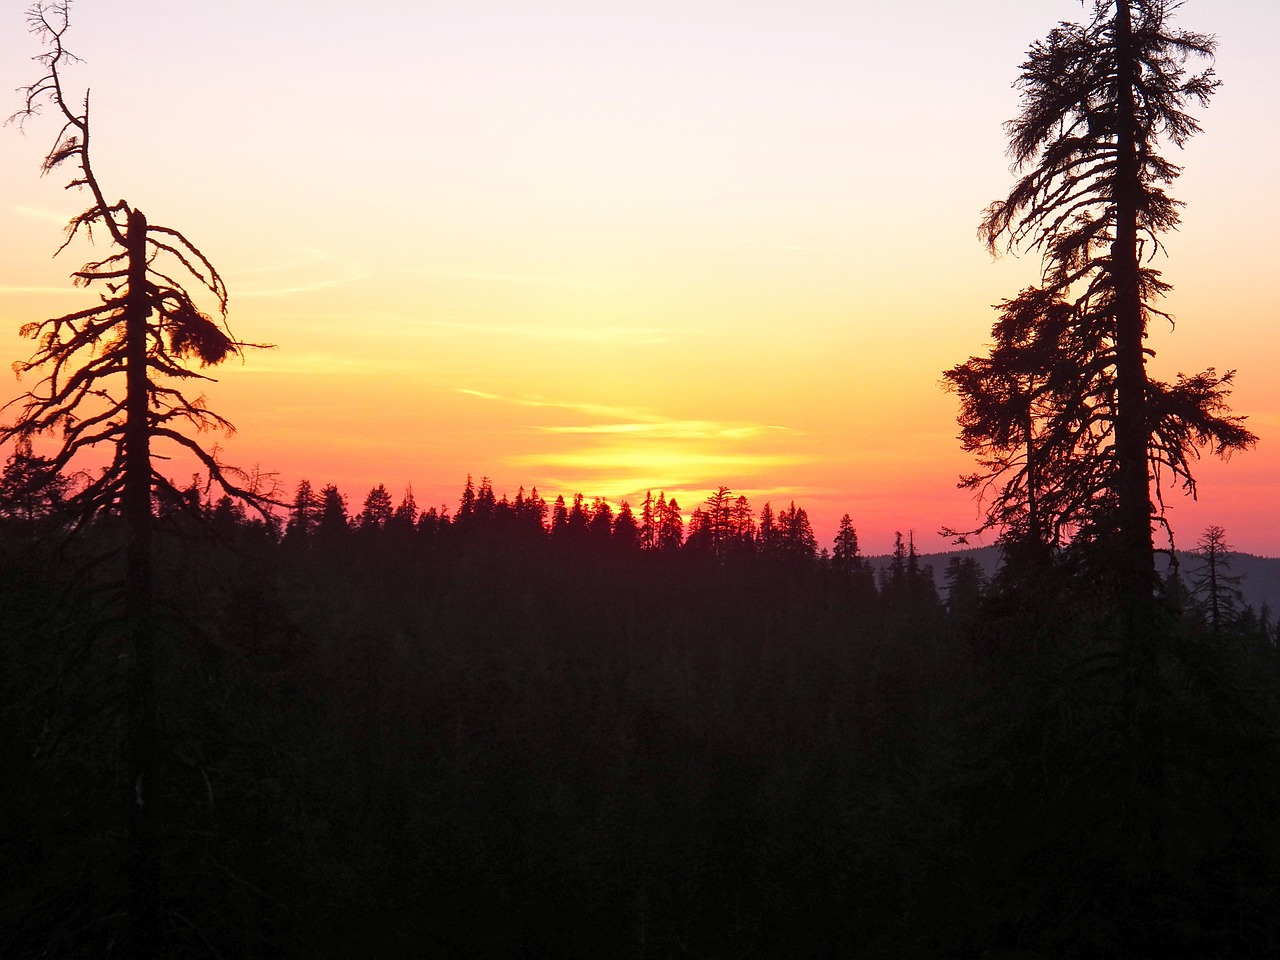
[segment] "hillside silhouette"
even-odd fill
[[[1259,615],[1266,609],[1274,616],[1280,609],[1280,558],[1268,557],[1233,551],[1228,554],[1232,572],[1241,578],[1240,588],[1245,604]],[[1001,549],[995,546],[960,549],[920,555],[919,562],[938,571],[945,570],[952,558],[972,558],[980,567],[984,575],[989,579],[996,575],[1003,560]],[[1196,555],[1187,551],[1177,551],[1180,568],[1184,571],[1195,571],[1200,562]],[[888,568],[892,561],[891,554],[867,556],[867,563],[878,573]],[[1166,560],[1160,569],[1167,573],[1168,566]]]

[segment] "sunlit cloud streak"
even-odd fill
[[[330,252],[316,248],[300,247],[295,249],[292,256],[270,263],[240,268],[229,274],[228,281],[235,298],[264,298],[285,297],[322,290],[363,280],[371,276],[371,271],[359,264],[342,262]],[[288,279],[277,285],[269,285],[249,290],[238,289],[238,279],[245,277],[268,277],[281,274]],[[294,280],[299,274],[313,273],[318,271],[327,275],[308,280]]]
[[[329,263],[336,259],[332,253],[318,248],[306,247],[298,247],[294,249],[294,255],[277,261],[239,268],[235,272],[236,276],[256,275],[278,273],[308,267],[320,263]]]
[[[687,449],[659,451],[643,451],[632,448],[612,448],[604,447],[556,453],[526,454],[511,458],[510,462],[519,465],[537,465],[594,471],[652,463],[675,462],[683,467],[684,479],[672,481],[690,484],[698,482],[696,475],[711,471],[711,475],[719,477],[730,476],[726,471],[743,471],[776,466],[785,466],[803,462],[805,458],[784,454],[732,453],[718,453]]]
[[[525,407],[566,410],[594,417],[607,418],[613,422],[577,425],[535,426],[538,431],[551,434],[580,435],[628,435],[667,439],[709,439],[742,440],[755,438],[767,433],[798,435],[802,432],[783,426],[670,418],[644,408],[623,408],[598,404],[555,400],[539,397],[510,397],[468,388],[460,388],[458,392],[482,399]]]
[[[83,288],[71,286],[61,287],[25,286],[19,285],[0,285],[0,294],[23,295],[62,295],[69,294],[84,295]]]
[[[235,290],[233,296],[237,298],[263,298],[284,297],[321,290],[359,281],[369,277],[369,271],[363,272],[352,272],[343,276],[294,284],[280,287],[251,290]]]
[[[9,208],[15,214],[24,217],[50,223],[54,223],[64,227],[69,223],[69,218],[66,214],[39,208],[20,205],[14,205]]]
[[[452,330],[462,330],[472,334],[506,338],[516,336],[540,340],[559,340],[588,343],[624,343],[632,345],[657,345],[670,343],[670,335],[660,328],[605,325],[577,326],[548,326],[541,324],[498,324],[448,320],[426,319],[419,322],[424,326]]]
[[[472,280],[492,283],[528,285],[598,291],[614,291],[618,289],[615,285],[575,278],[530,274],[522,274],[480,271],[465,271],[445,269],[428,269],[424,270],[404,268],[403,272],[410,275],[440,279],[449,279]]]
[[[734,440],[751,439],[769,432],[797,433],[789,428],[767,425],[742,424],[723,424],[710,421],[690,420],[672,420],[663,422],[621,423],[612,423],[569,426],[538,426],[538,430],[546,433],[568,435],[616,435],[666,439],[717,439]]]
[[[648,411],[588,403],[559,401],[538,397],[511,397],[471,388],[458,388],[459,393],[491,401],[531,408],[548,408],[569,410],[595,416],[642,420],[652,422],[660,422],[662,418]]]
[[[243,364],[243,372],[254,375],[357,376],[370,376],[385,377],[390,369],[396,369],[382,359],[371,357],[351,357],[328,354],[287,354],[272,351],[263,353],[255,353],[252,362]]]

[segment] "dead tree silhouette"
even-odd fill
[[[228,421],[207,408],[203,396],[189,397],[185,385],[212,379],[188,365],[214,366],[254,345],[235,339],[226,325],[228,294],[222,278],[207,256],[178,229],[150,223],[141,210],[122,199],[110,203],[92,165],[89,93],[77,111],[64,85],[64,68],[77,60],[62,42],[69,26],[67,0],[41,1],[27,11],[28,26],[48,47],[37,59],[46,73],[24,90],[25,105],[9,119],[23,125],[49,103],[63,123],[42,166],[42,175],[69,165],[74,171],[67,188],[87,189],[92,199],[87,209],[71,218],[60,253],[78,237],[107,240],[108,254],[72,272],[75,285],[98,292],[98,302],[83,309],[23,326],[21,333],[37,342],[33,355],[14,366],[17,374],[42,373],[39,383],[1,408],[17,415],[0,433],[0,443],[52,434],[57,449],[48,459],[54,470],[63,470],[76,456],[96,448],[109,450],[109,463],[70,497],[76,531],[100,516],[122,516],[127,534],[124,581],[118,592],[119,615],[127,633],[130,667],[125,699],[128,832],[128,942],[130,956],[152,956],[162,951],[164,915],[156,780],[161,746],[156,713],[152,546],[157,503],[186,507],[186,498],[158,468],[164,446],[192,455],[208,474],[208,485],[263,510],[273,501],[256,479],[222,463],[216,447],[207,449],[190,434],[234,429]],[[202,312],[183,280],[214,302],[216,318]]]

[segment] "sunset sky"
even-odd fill
[[[518,488],[640,502],[647,488],[676,495],[687,513],[722,483],[754,504],[804,505],[826,546],[842,513],[851,514],[866,554],[889,551],[895,530],[912,531],[921,550],[944,548],[938,529],[976,524],[979,507],[954,483],[973,463],[956,442],[956,399],[940,390],[941,371],[985,350],[996,304],[1038,278],[1036,257],[991,259],[975,234],[982,209],[1012,184],[1001,124],[1018,111],[1013,83],[1027,47],[1059,21],[1087,15],[1077,0],[896,3],[550,0],[384,3],[371,8],[328,0],[79,0],[65,44],[85,61],[65,75],[71,90],[92,89],[93,160],[104,190],[187,234],[219,267],[231,291],[231,328],[243,339],[276,344],[216,371],[207,400],[240,429],[223,443],[228,461],[277,473],[286,497],[300,479],[340,485],[356,510],[373,484],[453,509],[468,473],[513,496]],[[1202,462],[1199,503],[1171,495],[1169,517],[1184,548],[1215,522],[1238,550],[1280,556],[1280,295],[1278,288],[1280,5],[1276,0],[1187,0],[1176,23],[1218,35],[1221,90],[1201,117],[1204,130],[1175,160],[1187,168],[1172,192],[1188,204],[1163,264],[1178,329],[1154,328],[1152,374],[1238,369],[1233,404],[1262,442],[1228,464]],[[25,126],[0,129],[0,356],[6,364],[31,354],[18,326],[93,302],[67,278],[91,254],[81,245],[52,260],[64,223],[90,202],[38,171],[58,126],[49,111]],[[0,115],[19,109],[17,88],[38,79],[38,42],[25,31],[25,2],[0,0]],[[0,403],[24,389],[10,378]]]

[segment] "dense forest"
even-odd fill
[[[794,534],[716,490],[693,516],[738,516],[720,532],[710,518],[662,544],[625,509],[496,497],[485,482],[467,486],[451,516],[392,501],[377,487],[349,518],[340,493],[300,485],[294,507],[277,521],[247,515],[229,498],[203,503],[197,490],[162,518],[157,544],[162,810],[167,939],[173,956],[569,956],[1270,955],[1280,948],[1277,796],[1280,663],[1274,626],[1234,601],[1228,571],[1210,592],[1208,556],[1163,592],[1160,683],[1134,729],[1123,721],[1118,647],[1084,561],[1061,556],[1033,568],[1013,555],[989,583],[972,560],[955,559],[938,578],[902,543],[883,575],[874,577],[847,524],[830,551],[818,551],[802,520]],[[112,629],[122,530],[110,517],[68,540],[57,502],[66,487],[15,455],[5,475],[0,596],[8,870],[0,951],[7,956],[106,954],[120,923],[119,768],[128,650]],[[1150,755],[1160,779],[1150,782],[1134,751]]]
[[[105,192],[91,163],[89,108],[64,90],[68,3],[43,0],[28,15],[46,49],[19,122],[50,106],[62,125],[43,170],[67,169],[92,203],[70,221],[65,245],[96,230],[99,256],[71,275],[97,302],[22,328],[36,345],[15,371],[36,376],[3,408],[0,526],[0,774],[4,775],[0,954],[9,957],[486,957],[1277,956],[1280,948],[1280,636],[1267,608],[1245,604],[1224,529],[1210,526],[1188,559],[1157,543],[1169,490],[1195,493],[1194,460],[1246,450],[1258,440],[1228,408],[1232,371],[1155,378],[1145,334],[1169,285],[1151,264],[1181,207],[1166,191],[1180,171],[1159,150],[1184,145],[1215,88],[1212,37],[1173,28],[1163,0],[1095,0],[1087,24],[1062,23],[1031,48],[1021,70],[1022,111],[1008,126],[1017,182],[980,224],[987,244],[1039,253],[1041,281],[1000,304],[989,351],[943,373],[959,401],[960,442],[978,465],[960,484],[975,491],[1001,556],[993,575],[965,554],[935,572],[900,534],[887,564],[872,566],[847,515],[829,548],[819,544],[802,505],[754,505],[720,485],[689,512],[663,491],[636,505],[518,490],[513,498],[469,477],[456,504],[423,509],[377,485],[360,502],[305,480],[282,502],[264,475],[236,470],[201,435],[230,428],[198,392],[208,368],[253,348],[227,327],[228,290],[214,265],[186,235]],[[168,474],[175,454],[199,465],[189,484]]]

